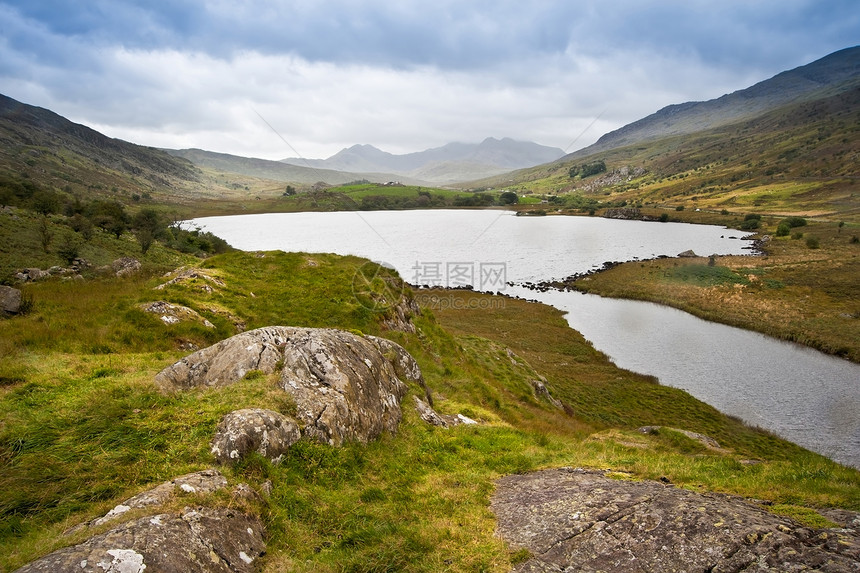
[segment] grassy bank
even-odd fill
[[[571,286],[582,291],[612,297],[646,300],[676,307],[706,319],[764,333],[782,339],[798,342],[860,363],[860,267],[860,226],[812,221],[782,237],[776,236],[777,227],[784,217],[763,218],[760,234],[771,237],[764,247],[765,255],[760,257],[703,257],[630,262],[575,281]]]
[[[36,305],[30,314],[0,321],[0,381],[0,570],[9,571],[50,550],[82,539],[60,535],[69,527],[103,513],[124,498],[173,476],[213,465],[208,443],[221,416],[235,408],[260,406],[288,410],[271,377],[253,376],[230,388],[163,395],[153,385],[154,374],[188,352],[188,345],[204,346],[246,328],[275,324],[342,328],[385,336],[403,344],[417,359],[443,413],[464,413],[482,424],[445,430],[429,427],[418,418],[407,395],[400,432],[366,446],[350,445],[340,448],[305,443],[294,447],[279,466],[256,457],[225,472],[232,483],[246,482],[257,488],[269,478],[274,486],[267,505],[258,507],[270,533],[265,571],[504,571],[519,557],[494,536],[495,522],[487,507],[496,477],[552,466],[612,468],[623,478],[666,478],[683,487],[735,493],[777,502],[779,510],[810,516],[798,507],[833,506],[860,509],[860,474],[723,415],[681,391],[660,386],[653,379],[618,369],[566,324],[557,309],[522,301],[456,291],[453,296],[475,297],[462,310],[436,309],[426,290],[414,294],[425,306],[414,335],[382,328],[388,306],[355,289],[353,278],[366,260],[328,255],[235,252],[210,258],[198,265],[211,280],[200,277],[155,290],[168,279],[154,270],[126,278],[96,278],[81,282],[52,280],[23,287]],[[215,325],[213,329],[194,322],[168,324],[140,310],[139,303],[162,299],[192,308]],[[644,435],[635,429],[642,425],[660,425],[709,434],[721,443],[717,451],[670,429]],[[542,378],[561,409],[535,392],[530,381]],[[214,499],[182,498],[178,504],[219,502]]]

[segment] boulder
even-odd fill
[[[205,328],[216,328],[213,324],[194,310],[185,306],[171,303],[164,301],[157,301],[139,304],[139,308],[143,311],[159,315],[159,318],[166,324],[175,324],[184,321],[200,322]]]
[[[220,464],[236,463],[254,451],[276,463],[280,460],[289,447],[301,438],[300,430],[295,420],[274,411],[262,409],[240,409],[225,415],[219,424],[210,450]]]
[[[242,333],[191,354],[156,375],[156,383],[165,390],[176,390],[202,386],[225,386],[240,380],[252,369],[269,374],[280,368],[280,385],[295,401],[303,436],[338,445],[346,440],[365,442],[376,438],[384,431],[395,432],[401,419],[400,402],[408,388],[397,372],[406,380],[423,384],[420,370],[410,355],[396,343],[373,337],[366,337],[338,330],[271,326]]]
[[[227,480],[221,473],[213,469],[209,469],[188,474],[175,478],[125,500],[113,508],[104,516],[85,524],[84,527],[93,527],[105,524],[118,518],[130,510],[162,505],[168,501],[178,490],[187,493],[205,494],[214,492],[227,486]]]
[[[133,274],[139,271],[141,267],[140,261],[131,257],[122,257],[111,262],[111,267],[115,275],[119,277]]]
[[[16,314],[20,312],[22,304],[22,292],[18,289],[0,284],[0,313],[11,314]]]
[[[180,513],[164,513],[133,520],[75,546],[60,549],[19,569],[17,573],[137,573],[150,572],[217,573],[249,573],[255,570],[254,561],[264,553],[263,526],[259,519],[233,509],[221,508],[187,508]]]
[[[367,338],[343,331],[326,329],[294,329],[283,349],[283,368],[280,379],[281,387],[294,398],[297,406],[297,418],[303,426],[302,436],[337,445],[349,441],[367,442],[376,438],[384,432],[396,433],[401,419],[401,400],[407,391],[407,385],[397,377],[395,365],[381,352],[378,344]]]
[[[693,571],[745,571],[749,572],[814,570],[845,572],[860,570],[860,537],[855,529],[812,530],[784,517],[777,516],[750,502],[724,494],[698,493],[654,481],[634,481],[611,479],[604,472],[565,468],[504,477],[498,483],[490,505],[498,520],[498,534],[515,548],[526,548],[533,556],[515,567],[516,572],[571,571],[636,572]]]
[[[687,250],[678,254],[677,257],[682,258],[695,258],[699,256],[692,250]]]

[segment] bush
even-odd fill
[[[804,226],[808,223],[804,218],[795,216],[793,217],[788,217],[782,222],[788,224],[792,228],[800,227]]]
[[[761,219],[761,215],[757,214],[747,214],[744,218],[745,221],[752,220],[759,220]]]
[[[803,232],[794,232],[791,236],[792,239],[797,240],[803,238],[804,234]]]
[[[778,225],[776,232],[776,237],[784,237],[789,235],[791,231],[790,225],[784,221]]]
[[[662,222],[668,222],[669,218],[669,215],[666,213],[662,213],[659,218],[659,221]]]
[[[739,224],[739,229],[744,230],[751,230],[758,229],[760,225],[760,221],[757,219],[746,219]]]
[[[677,206],[675,209],[677,212],[684,211],[685,207],[682,205]]]
[[[816,237],[808,237],[806,240],[806,244],[808,248],[813,249],[818,249],[819,247],[819,239]]]

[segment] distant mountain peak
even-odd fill
[[[316,159],[306,160],[294,158],[284,159],[283,163],[326,169],[364,173],[391,173],[437,183],[450,183],[471,180],[493,174],[550,162],[565,155],[561,149],[544,146],[531,142],[517,141],[508,137],[501,138],[487,137],[481,143],[475,144],[455,142],[423,151],[404,154],[392,154],[369,144],[356,144],[342,150],[327,159]]]

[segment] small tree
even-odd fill
[[[54,230],[51,225],[49,218],[45,215],[42,215],[39,220],[38,230],[40,241],[43,251],[47,253],[54,236]]]
[[[499,199],[499,204],[506,205],[517,204],[519,200],[517,193],[513,191],[505,191],[500,194]]]
[[[158,212],[151,208],[145,208],[136,214],[132,221],[132,229],[141,247],[142,253],[146,253],[154,241],[164,230],[165,226]]]

